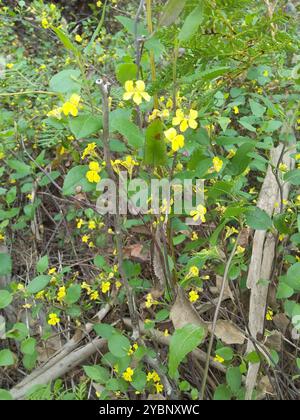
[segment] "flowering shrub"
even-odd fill
[[[166,398],[233,400],[264,398],[297,399],[300,363],[297,352],[300,326],[300,254],[299,186],[300,182],[299,38],[298,27],[299,5],[291,13],[285,2],[241,0],[144,0],[137,9],[136,2],[92,1],[85,6],[90,14],[81,19],[59,4],[36,0],[14,2],[14,7],[1,2],[0,110],[0,369],[5,371],[0,380],[0,399],[147,399]],[[75,384],[68,374],[51,376],[51,384],[40,374],[41,387],[24,388],[19,374],[43,367],[47,371],[52,354],[65,354],[66,345],[71,351],[94,344],[94,357],[78,363],[81,374]],[[189,208],[184,201],[180,213],[176,212],[176,195],[182,195],[184,179],[193,181],[192,194],[197,192],[196,180],[203,180],[202,201]],[[149,192],[152,181],[172,183],[170,195],[158,199],[158,213],[151,206],[156,200],[133,187],[139,179]],[[126,189],[127,208],[123,213],[118,206]],[[249,384],[254,364],[259,366],[254,383]],[[111,206],[111,184],[118,200]],[[104,215],[99,209],[104,201],[108,210]],[[145,200],[146,213],[139,210]],[[205,359],[196,350],[200,346]]]

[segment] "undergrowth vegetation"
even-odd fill
[[[280,0],[108,0],[83,2],[1,1],[0,6],[0,341],[0,399],[66,400],[157,399],[212,400],[299,399],[300,369],[300,252],[300,148],[299,141],[300,119],[299,3]],[[182,192],[181,182],[192,179],[196,193],[196,180],[202,180],[202,201],[190,210],[175,211],[174,196],[159,201],[157,213],[150,206],[155,197],[147,198],[147,212],[136,210],[143,199],[133,187],[126,190],[130,211],[120,212],[119,201],[104,215],[99,181],[113,181],[117,195],[121,192],[120,181],[128,185],[138,178],[150,189],[152,181],[173,180],[173,194]]]

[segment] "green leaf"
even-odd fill
[[[130,34],[135,35],[135,20],[124,16],[116,16],[116,21],[117,19]],[[148,35],[148,33],[144,25],[145,24],[139,23],[137,27],[137,33],[138,37],[144,36]]]
[[[81,87],[80,76],[80,70],[76,69],[67,69],[69,70],[64,70],[52,77],[49,84],[51,89],[55,92],[64,93],[62,94],[71,93],[76,93],[80,92]]]
[[[263,106],[257,102],[251,99],[249,101],[251,110],[254,115],[259,118],[263,116],[266,111],[266,107]]]
[[[214,400],[216,401],[221,400],[231,400],[232,396],[232,394],[229,388],[225,385],[219,385],[216,390],[214,394]]]
[[[6,290],[0,290],[0,309],[4,309],[5,307],[9,306],[13,299],[12,294],[10,293]]]
[[[15,171],[16,171],[16,174],[14,174],[14,178],[16,179],[20,179],[25,177],[31,174],[31,167],[27,165],[23,162],[16,159],[9,159],[7,163],[9,167]]]
[[[273,120],[265,123],[263,128],[265,132],[273,132],[277,130],[282,126],[282,122],[281,121]]]
[[[124,357],[127,355],[131,347],[130,342],[127,337],[124,336],[118,333],[114,333],[108,340],[108,347],[111,353],[115,356],[119,358]]]
[[[13,338],[18,341],[21,341],[25,339],[28,335],[28,330],[27,326],[23,323],[18,323],[14,324],[12,329],[6,333],[6,337],[9,338]]]
[[[5,349],[0,351],[0,367],[13,365],[14,363],[14,357],[12,352],[8,349]]]
[[[286,276],[286,283],[297,292],[300,291],[300,262],[298,262],[289,268],[289,269]]]
[[[165,166],[167,159],[167,151],[165,142],[163,136],[163,125],[160,119],[157,119],[151,123],[148,127],[146,131],[146,138],[145,149],[144,162],[146,165],[157,166]]]
[[[31,355],[34,354],[35,351],[36,341],[34,338],[31,337],[26,339],[21,343],[21,350],[23,354]]]
[[[290,171],[285,174],[284,177],[284,181],[288,182],[293,185],[299,186],[300,184],[300,171],[299,169],[295,169],[295,170]]]
[[[218,122],[221,127],[224,133],[226,131],[228,127],[231,122],[231,119],[227,117],[219,117],[218,120]]]
[[[3,276],[10,275],[12,271],[12,261],[10,255],[9,255],[5,253],[0,253],[0,277]]]
[[[246,221],[247,225],[253,229],[258,230],[267,230],[271,228],[272,226],[272,220],[268,214],[263,210],[257,207],[253,207],[253,208],[247,210],[246,217]]]
[[[286,299],[290,297],[294,294],[294,289],[292,288],[288,285],[283,282],[280,282],[278,286],[276,297],[278,299]]]
[[[46,255],[41,258],[40,259],[37,264],[37,270],[39,274],[43,273],[48,269],[49,265],[49,260],[47,255]]]
[[[65,178],[63,188],[63,194],[69,196],[67,195],[72,195],[76,193],[77,189],[80,188],[85,192],[89,192],[94,190],[94,184],[90,183],[86,178],[86,174],[88,170],[88,166],[84,166],[80,165],[81,166],[76,166],[74,167],[70,170]]]
[[[159,22],[159,26],[168,26],[175,22],[175,21],[179,16],[183,10],[185,6],[186,2],[186,0],[168,0],[163,10],[162,15]]]
[[[13,399],[12,395],[8,391],[4,389],[0,389],[0,401],[3,400],[1,401],[8,400],[13,400]]]
[[[76,47],[72,42],[68,35],[65,33],[59,28],[53,27],[52,25],[52,29],[56,34],[59,39],[65,47],[67,49],[72,51],[76,53],[78,53],[78,49]]]
[[[144,143],[143,135],[141,131],[131,120],[131,112],[127,110],[119,109],[112,112],[110,116],[110,127],[112,132],[116,131],[123,135],[127,140],[129,145],[137,149],[142,147]]]
[[[92,379],[94,381],[101,384],[106,384],[106,382],[110,379],[110,375],[107,369],[104,368],[100,366],[83,366],[84,370],[88,377]]]
[[[203,327],[189,324],[180,329],[176,329],[171,339],[169,353],[169,364],[168,362],[169,374],[173,379],[176,375],[177,369],[179,365],[188,354],[198,347],[203,340],[205,336],[205,331]]]
[[[190,39],[197,31],[204,18],[203,11],[203,4],[201,0],[201,3],[190,13],[186,19],[182,28],[179,35],[179,41],[186,41]]]
[[[242,383],[242,376],[239,367],[229,367],[226,373],[226,377],[227,383],[233,393],[237,393],[241,387]]]
[[[221,357],[227,362],[230,362],[233,358],[234,354],[232,349],[229,347],[223,347],[216,350],[216,354]]]
[[[51,279],[52,278],[48,275],[41,275],[37,277],[30,282],[27,287],[27,291],[32,294],[35,294],[39,292],[45,288],[49,283]]]
[[[116,77],[120,84],[124,85],[126,81],[130,80],[134,80],[136,79],[138,68],[137,70],[137,65],[133,63],[122,63],[117,66],[116,71]]]
[[[23,357],[22,361],[24,366],[27,370],[31,370],[35,367],[38,356],[38,355],[37,351],[32,352],[34,353],[29,354],[25,354]]]
[[[146,373],[140,370],[136,370],[134,373],[133,378],[133,382],[132,380],[131,384],[136,390],[141,392],[144,390],[147,383],[147,378]]]
[[[117,333],[116,329],[110,325],[108,324],[95,324],[94,326],[94,330],[98,336],[103,337],[101,338],[109,339],[112,335]]]
[[[81,289],[80,285],[76,284],[72,285],[67,289],[65,300],[65,302],[68,304],[73,304],[77,302],[80,298],[81,293]]]
[[[70,129],[73,134],[78,140],[84,138],[88,137],[93,134],[98,132],[102,127],[102,118],[99,116],[95,116],[91,114],[83,114],[85,115],[80,115],[75,118],[71,118],[69,122],[69,125]]]
[[[239,118],[239,122],[243,127],[252,132],[256,132],[256,128],[251,124],[252,120],[248,117],[245,116],[240,119]]]
[[[239,147],[236,153],[229,166],[229,169],[232,174],[237,176],[243,173],[248,167],[252,159],[248,154],[254,150],[255,144],[251,143],[245,143]]]

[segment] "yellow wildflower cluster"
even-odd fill
[[[223,167],[223,161],[218,157],[214,157],[213,159],[213,163],[214,169],[217,173],[221,172],[221,171]]]
[[[170,112],[167,108],[162,110],[156,109],[154,109],[150,115],[148,119],[149,119],[149,123],[150,122],[158,118],[161,118],[163,120],[169,118],[170,114]]]
[[[158,303],[158,302],[154,300],[152,294],[150,293],[148,294],[147,294],[146,298],[145,307],[149,309],[150,308],[154,305],[157,305]]]
[[[197,210],[194,210],[190,212],[190,216],[194,218],[192,219],[196,222],[198,222],[200,219],[204,224],[206,221],[206,220],[205,216],[207,212],[207,209],[202,205],[198,205],[197,208]]]
[[[82,160],[86,158],[88,156],[96,157],[97,156],[96,149],[97,146],[95,142],[88,144],[83,152],[83,153],[81,157]]]
[[[103,294],[105,294],[109,292],[111,287],[111,283],[108,281],[104,282],[102,282],[101,286],[101,290]]]
[[[98,162],[92,161],[94,162],[90,162],[89,166],[89,170],[86,174],[86,176],[87,180],[91,183],[99,183],[101,179],[100,175],[98,174],[102,171]]]
[[[59,322],[60,324],[60,319],[56,313],[50,313],[49,315],[48,324],[52,326],[54,326],[58,324]]]
[[[268,308],[266,315],[266,320],[269,321],[273,321],[274,315],[274,313],[272,309],[270,308]]]
[[[191,303],[194,303],[198,301],[200,297],[197,291],[193,290],[189,292],[189,299]]]
[[[138,349],[139,347],[137,343],[134,343],[133,346],[131,346],[128,352],[128,356],[130,356],[134,354]]]
[[[132,368],[128,367],[125,372],[124,372],[122,376],[124,380],[128,382],[132,382],[133,378],[132,377],[134,374],[134,370]]]
[[[155,371],[151,371],[153,372],[148,372],[147,377],[147,382],[149,382],[153,381],[154,385],[155,388],[157,393],[161,393],[162,392],[164,388],[162,384],[160,383],[161,379],[157,372]]]
[[[57,298],[58,302],[60,302],[61,303],[64,299],[66,295],[66,290],[65,286],[61,287],[60,287],[58,292],[57,294]]]
[[[165,132],[165,136],[167,140],[171,143],[172,150],[175,152],[176,152],[185,146],[185,139],[183,135],[182,134],[178,134],[175,128],[171,128],[166,131]]]
[[[118,159],[114,161],[111,161],[111,165],[112,165],[114,171],[119,174],[121,170],[120,167],[121,166],[122,166],[127,169],[128,172],[131,177],[135,166],[139,166],[139,163],[134,160],[131,156],[126,156],[125,160],[121,161],[123,160]]]
[[[179,126],[181,132],[185,132],[188,128],[195,129],[197,129],[198,125],[197,121],[196,121],[198,117],[198,112],[195,110],[191,109],[188,115],[185,115],[184,111],[181,109],[177,109],[176,114],[172,121],[172,125],[175,126]]]
[[[144,100],[148,102],[152,99],[151,98],[149,94],[145,91],[145,83],[141,80],[139,80],[135,82],[131,80],[127,80],[125,84],[125,91],[126,91],[123,96],[123,99],[127,101],[132,99],[134,103],[138,105],[138,106],[141,105],[142,101]]]
[[[214,361],[222,364],[225,362],[225,359],[218,355],[216,355],[214,359]]]
[[[76,117],[78,115],[79,109],[82,109],[82,105],[80,105],[81,97],[77,94],[72,94],[70,98],[60,107],[54,109],[49,112],[48,112],[47,116],[50,117],[55,118],[60,120],[62,117],[62,113],[66,116],[73,115],[71,116]]]
[[[185,278],[186,280],[200,276],[199,275],[199,268],[195,266],[191,266],[188,273],[187,274]]]

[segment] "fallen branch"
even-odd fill
[[[271,280],[274,261],[276,253],[277,240],[274,234],[263,231],[256,231],[254,236],[250,266],[247,282],[247,286],[251,291],[249,314],[249,329],[251,336],[257,339],[258,335],[264,333],[265,317],[267,306],[267,301],[269,286],[269,281]],[[271,164],[268,169],[260,194],[257,206],[263,210],[269,215],[273,215],[276,201],[280,202],[277,212],[283,209],[283,205],[282,200],[288,198],[290,188],[288,184],[281,186],[278,182],[276,175],[273,171],[272,166],[278,168],[282,160],[290,170],[294,165],[294,160],[284,154],[284,145],[280,144],[276,149],[271,150]],[[257,381],[257,377],[260,367],[260,363],[255,364],[250,364],[246,380],[246,400],[251,400],[254,389]],[[256,350],[252,339],[248,339],[247,354]]]

